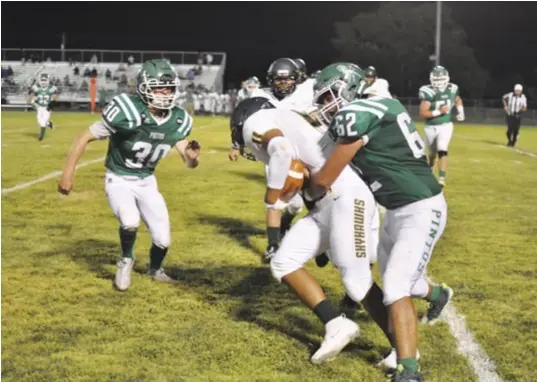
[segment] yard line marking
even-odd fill
[[[451,333],[457,342],[457,351],[461,354],[468,360],[474,372],[477,376],[479,382],[504,382],[497,373],[495,363],[489,358],[485,352],[474,338],[470,331],[466,326],[466,321],[464,317],[458,313],[451,300],[443,311],[439,321],[443,321],[448,324]],[[429,277],[425,276],[428,282],[432,284],[433,282]]]
[[[41,177],[28,182],[16,185],[14,187],[2,189],[2,195],[8,194],[15,191],[20,190],[53,178],[60,176],[62,173],[62,171],[55,171],[45,175]],[[84,162],[76,166],[76,170],[77,169],[88,166],[92,164],[104,161],[106,157],[104,156],[87,162]],[[209,124],[198,127],[198,129],[201,129],[218,125],[225,121],[216,121]]]
[[[2,194],[4,195],[19,190],[24,189],[38,183],[40,183],[49,179],[57,177],[61,175],[63,171],[55,171],[36,179],[29,182],[23,183],[10,188],[2,189]],[[76,166],[76,170],[77,169],[88,166],[92,164],[105,161],[105,156],[99,158],[86,162],[84,162]]]
[[[525,155],[535,159],[537,159],[537,154],[530,152],[518,149],[519,148],[511,148],[501,144],[494,144],[495,147],[498,147],[504,149],[510,149],[522,155]],[[476,141],[484,143],[488,143],[489,142],[485,142],[480,139],[476,137],[458,134],[454,134],[455,137],[467,140]]]

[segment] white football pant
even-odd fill
[[[39,126],[42,127],[47,127],[48,123],[50,119],[51,112],[45,107],[37,107],[37,121]]]
[[[142,179],[134,177],[128,177],[117,175],[108,170],[105,180],[105,190],[109,204],[114,214],[119,219],[122,229],[137,228],[140,223],[140,219],[143,219],[147,226],[152,238],[153,243],[159,247],[166,248],[170,246],[171,240],[170,224],[167,206],[163,197],[159,191],[156,179],[154,175]]]
[[[438,125],[425,125],[424,129],[427,147],[428,147],[428,154],[430,157],[436,155],[438,151],[448,151],[449,144],[452,137],[454,127],[452,122]]]

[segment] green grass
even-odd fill
[[[232,163],[227,160],[229,134],[227,120],[197,117],[192,136],[203,143],[202,163],[195,171],[184,167],[174,152],[160,164],[157,173],[160,189],[167,201],[172,223],[172,245],[164,266],[181,282],[176,286],[158,284],[135,272],[130,291],[120,294],[111,287],[118,252],[117,223],[109,209],[103,189],[104,167],[98,163],[78,170],[74,192],[67,198],[57,193],[54,179],[2,196],[2,378],[7,381],[384,381],[384,375],[372,366],[389,346],[367,315],[355,314],[363,333],[335,362],[319,367],[310,364],[309,357],[322,340],[322,325],[285,287],[272,280],[268,268],[258,259],[265,246],[262,196],[264,176],[261,164],[242,160]],[[450,153],[447,195],[449,206],[449,225],[435,252],[428,272],[435,280],[450,283],[456,292],[454,303],[458,311],[466,316],[468,326],[507,381],[534,381],[534,355],[537,351],[537,264],[536,249],[537,160],[493,145],[505,143],[503,128],[457,126]],[[53,114],[58,127],[39,144],[34,113],[6,112],[2,114],[2,189],[12,187],[61,169],[72,138],[98,117],[82,114]],[[456,353],[456,342],[444,323],[420,329],[421,364],[427,381],[476,381],[466,359]],[[322,269],[310,268],[321,281],[331,299],[337,302],[344,292],[335,269]],[[142,273],[147,262],[150,239],[144,227],[136,245],[137,271]],[[523,130],[519,148],[537,153],[537,130]],[[91,143],[81,162],[99,158],[106,153],[106,142]]]

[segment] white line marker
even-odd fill
[[[525,155],[535,159],[537,159],[537,154],[515,148],[510,148],[504,145],[498,144],[494,144],[494,146],[504,149],[510,149],[522,155]],[[476,137],[458,134],[455,134],[454,136],[461,139],[475,141],[480,141],[483,143],[487,143]]]
[[[23,183],[10,188],[2,189],[2,194],[4,195],[19,190],[24,189],[38,183],[40,183],[49,179],[59,177],[62,173],[62,171],[56,171],[36,179],[29,182]],[[77,165],[77,169],[88,166],[92,164],[104,161],[105,157],[104,156],[87,162],[80,163],[82,164]]]
[[[45,175],[41,177],[28,182],[16,185],[10,188],[2,189],[2,194],[4,195],[19,190],[24,189],[31,186],[56,177],[60,176],[62,173],[62,171],[56,171]],[[104,161],[105,156],[98,158],[91,161],[81,163],[81,164],[77,165],[77,169],[96,163]],[[198,127],[198,129],[201,129],[218,125],[221,125],[223,121],[216,121],[209,124]],[[42,147],[48,146],[47,144]]]

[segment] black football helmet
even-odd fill
[[[277,99],[282,99],[295,91],[297,82],[300,76],[297,63],[293,59],[287,58],[279,58],[271,64],[267,72],[267,83],[271,88],[272,92]]]
[[[299,73],[299,78],[297,82],[300,84],[301,83],[302,83],[308,79],[307,69],[306,64],[304,60],[300,58],[293,59],[297,65]]]
[[[271,109],[275,107],[269,99],[264,97],[253,97],[244,100],[235,108],[230,119],[231,139],[233,147],[240,147],[244,146],[243,127],[246,120],[252,115],[258,111],[264,109]]]
[[[364,73],[366,78],[366,82],[370,85],[376,80],[377,76],[377,72],[375,68],[376,67],[370,66],[364,70]]]

